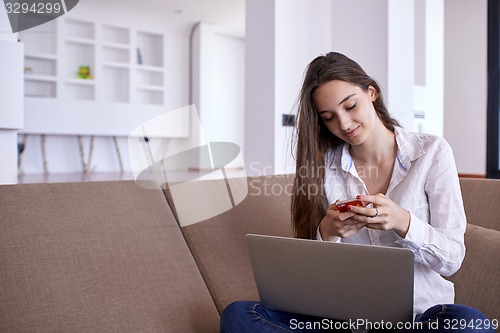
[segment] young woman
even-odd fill
[[[400,247],[408,248],[415,253],[414,304],[415,320],[427,325],[437,322],[441,331],[453,331],[447,324],[454,318],[480,324],[487,319],[477,310],[461,305],[454,305],[454,285],[442,277],[452,275],[459,269],[465,254],[464,237],[466,221],[457,172],[451,148],[444,139],[431,135],[406,132],[390,114],[384,104],[380,87],[356,62],[339,53],[332,52],[314,59],[308,66],[300,95],[297,126],[297,138],[295,194],[292,199],[292,219],[296,237],[326,241]],[[289,325],[293,322],[320,322],[319,318],[269,310],[256,302],[235,302],[226,308],[221,319],[221,332],[298,332]],[[336,200],[359,198],[366,207],[348,206],[346,212],[339,212],[335,207]],[[465,329],[478,332],[487,325],[473,325]],[[298,191],[303,188],[316,190]]]

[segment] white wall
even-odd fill
[[[370,1],[358,0],[332,0],[332,34],[333,50],[343,53],[360,64],[363,69],[381,85],[386,105],[393,116],[400,121],[405,128],[413,129],[413,91],[414,73],[412,69],[414,65],[413,0],[374,0]]]
[[[193,43],[194,63],[193,98],[198,110],[204,137],[198,139],[202,145],[207,141],[231,142],[237,144],[242,150],[244,146],[244,59],[245,44],[243,39],[219,34],[215,25],[202,22],[197,27],[195,33],[195,39]],[[228,165],[228,167],[237,168],[243,167],[243,160],[239,158]]]
[[[414,107],[414,73],[413,69],[415,65],[414,56],[414,0],[388,0],[388,79],[386,104],[389,110],[404,128],[413,129]]]
[[[331,50],[330,19],[329,9],[331,4],[329,0],[314,1],[302,0],[253,0],[246,2],[246,59],[245,82],[245,162],[248,174],[277,174],[291,172],[296,168],[291,155],[291,129],[282,126],[282,115],[293,113],[302,83],[302,78],[306,65],[317,56]]]
[[[445,35],[444,46],[445,50],[444,103],[445,107],[444,116],[444,136],[453,148],[459,173],[486,175],[486,169],[487,77],[487,0],[445,0],[445,26],[444,31]]]
[[[383,89],[384,97],[387,97],[388,81],[388,59],[389,55],[388,44],[388,0],[332,0],[332,4],[331,8],[332,12],[331,26],[333,50],[343,53],[360,64],[367,73],[380,83]]]
[[[276,173],[289,173],[295,171],[295,161],[291,155],[292,127],[282,126],[282,114],[296,114],[297,103],[306,67],[317,56],[325,54],[331,50],[331,31],[330,27],[331,17],[331,1],[327,0],[315,1],[304,0],[296,1],[282,0],[276,2],[275,49],[275,110],[274,114],[275,128],[275,163]]]
[[[424,1],[414,1],[423,5],[422,11],[421,22],[415,22],[415,28],[421,28],[421,40],[415,40],[416,50],[414,100],[414,106],[415,110],[424,112],[425,118],[420,120],[415,118],[414,130],[420,132],[431,133],[436,135],[443,136],[444,116],[444,65],[445,61],[444,56],[444,0],[428,0]],[[417,46],[422,49],[417,51]],[[420,50],[420,54],[416,53]]]
[[[414,15],[415,1],[376,0],[372,1],[352,0],[332,0],[332,37],[334,50],[346,53],[361,64],[367,72],[380,82],[384,90],[387,103],[390,111],[397,114],[402,109],[413,113],[413,109],[425,111],[425,121],[417,120],[417,124],[424,124],[416,127],[406,125],[407,128],[444,136],[454,150],[458,171],[463,174],[485,175],[486,164],[487,42],[487,0],[427,0],[424,5],[425,15]],[[408,84],[414,81],[414,68],[424,72],[425,86],[422,82],[422,76],[417,76],[418,85],[410,92]],[[398,52],[406,64],[394,65]],[[407,44],[415,38],[416,48],[417,59],[412,46]],[[424,16],[425,21],[412,23],[413,16],[420,19]],[[414,104],[410,105],[405,102],[414,99]],[[352,24],[353,20],[364,24]]]
[[[246,1],[245,72],[245,139],[244,158],[246,170],[249,175],[263,173],[266,167],[273,173],[275,158],[274,154],[275,140],[274,125],[275,94],[275,0],[253,0]]]

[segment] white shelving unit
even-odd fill
[[[28,32],[20,33],[19,36],[24,44],[25,48],[24,64],[25,96],[43,98],[57,98],[57,68],[58,64],[57,57],[57,41],[56,36],[57,28],[55,20],[44,25],[33,28]]]
[[[136,71],[137,84],[135,94],[136,92],[139,103],[148,104],[159,105],[163,104],[163,97],[164,93],[163,88],[164,84],[163,83],[164,72],[163,65],[163,53],[155,52],[156,48],[163,50],[163,36],[158,34],[144,32],[142,31],[138,31],[136,37],[137,48],[136,49],[137,62]]]
[[[96,27],[94,23],[85,21],[70,19],[66,19],[64,23],[64,28],[61,32],[63,44],[64,73],[64,84],[62,88],[62,93],[65,99],[70,100],[96,101],[96,83],[94,79],[86,78],[80,78],[78,74],[80,66],[89,67],[91,76],[95,77],[96,66]]]
[[[164,110],[165,100],[165,43],[163,34],[129,27],[123,27],[71,17],[53,21],[35,28],[20,33],[20,39],[25,45],[25,109],[26,119],[24,132],[29,133],[61,134],[128,135],[133,128],[140,125],[140,119],[147,120],[168,110]],[[187,137],[189,133],[189,118],[186,114],[186,119],[180,124],[173,124],[169,137]],[[91,78],[79,78],[79,66],[89,66]],[[95,126],[96,121],[108,123],[107,131],[104,126]],[[85,119],[92,114],[99,114],[99,119]],[[40,113],[45,115],[46,121],[42,120]],[[58,126],[48,123],[57,121]],[[80,124],[75,124],[75,119],[79,119]]]

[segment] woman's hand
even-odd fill
[[[329,240],[333,237],[345,238],[357,233],[364,227],[366,223],[356,221],[352,218],[357,214],[354,212],[338,212],[334,203],[328,207],[326,214],[323,218],[320,224],[319,228],[322,239]]]
[[[400,237],[404,238],[408,231],[410,223],[410,212],[400,207],[389,198],[383,194],[380,193],[375,195],[359,195],[356,197],[366,203],[372,203],[373,207],[363,207],[349,206],[349,211],[357,214],[351,218],[361,223],[364,223],[367,228],[379,230],[394,230]]]

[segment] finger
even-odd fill
[[[359,223],[355,223],[357,224],[347,226],[340,231],[339,232],[342,238],[346,238],[359,232],[364,226],[364,224]]]
[[[356,198],[362,201],[370,203],[377,205],[379,205],[383,204],[385,197],[386,196],[381,193],[379,193],[375,195],[358,195]]]
[[[332,210],[336,211],[337,209],[336,208],[336,204],[334,203],[330,205],[329,206],[327,209],[328,210]]]
[[[330,204],[328,208],[326,209],[329,210],[337,210],[336,205],[340,200],[338,198],[334,203]]]
[[[359,223],[364,223],[368,225],[380,223],[379,217],[374,215],[369,216],[358,214],[351,218],[357,221]]]
[[[358,221],[351,217],[352,218],[349,218],[345,220],[338,222],[341,223],[343,225],[351,225],[362,224],[366,224],[363,222]]]
[[[347,211],[347,212],[338,213],[338,218],[340,221],[344,221],[350,218],[351,218],[356,215],[356,213],[351,211]]]
[[[366,226],[368,228],[376,230],[388,230],[387,225],[383,223],[367,223]]]
[[[377,209],[372,207],[366,207],[352,206],[348,206],[349,211],[358,214],[370,217],[376,216],[378,213],[378,207]]]

